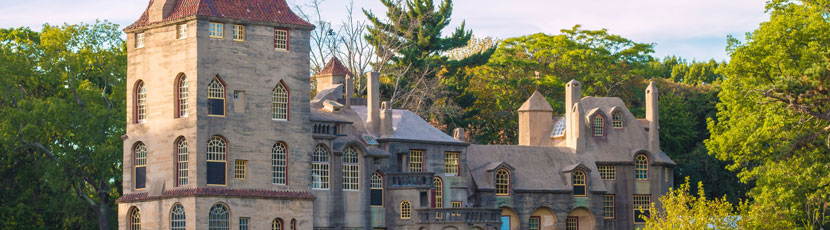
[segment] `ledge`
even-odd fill
[[[274,199],[288,199],[311,200],[317,199],[314,195],[307,191],[268,190],[264,189],[237,189],[215,188],[187,188],[183,189],[165,190],[161,195],[155,196],[151,196],[144,192],[125,194],[115,201],[121,203],[129,203],[143,201],[154,200],[178,197],[200,197],[204,196],[213,197],[217,196],[226,197],[249,198]]]

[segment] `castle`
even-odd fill
[[[619,98],[582,97],[578,81],[566,83],[565,116],[554,117],[552,108],[543,95],[536,91],[519,109],[519,145],[480,145],[467,143],[462,129],[449,136],[410,111],[395,109],[380,100],[378,73],[369,73],[367,98],[353,98],[352,74],[335,58],[317,76],[317,96],[310,98],[309,36],[314,27],[291,12],[284,0],[151,0],[147,9],[135,23],[126,28],[128,52],[127,131],[123,138],[123,196],[118,199],[118,228],[124,230],[155,229],[208,229],[213,230],[282,229],[427,229],[431,230],[468,229],[488,230],[503,229],[632,229],[642,224],[641,214],[648,215],[649,205],[672,186],[673,161],[659,149],[657,88],[651,83],[646,90],[646,119],[636,119]]]

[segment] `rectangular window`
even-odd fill
[[[234,171],[234,178],[243,180],[246,179],[246,174],[247,160],[235,160]]]
[[[357,164],[343,164],[343,190],[350,191],[359,191],[359,186],[358,173],[359,167]]]
[[[461,202],[463,201],[451,201],[451,207],[454,208],[462,208],[463,203]]]
[[[329,189],[329,163],[320,163],[316,162],[312,164],[312,189],[327,190]]]
[[[599,171],[602,179],[605,180],[615,180],[616,175],[616,168],[615,166],[605,165],[599,165],[598,168]]]
[[[136,36],[136,42],[135,47],[138,48],[143,48],[144,46],[145,38],[145,34],[143,33],[137,33]]]
[[[187,24],[181,24],[177,26],[177,37],[178,39],[182,39],[187,38]]]
[[[633,195],[634,213],[634,223],[645,223],[645,217],[649,217],[650,202],[650,195]]]
[[[577,230],[579,229],[578,222],[579,222],[578,217],[572,216],[568,216],[570,217],[567,217],[566,225],[566,229],[569,230]]]
[[[445,152],[445,175],[458,176],[459,174],[459,153],[457,152]]]
[[[289,32],[289,30],[285,29],[275,29],[274,38],[274,48],[275,50],[286,51],[288,50]]]
[[[248,226],[249,218],[247,217],[240,217],[239,222],[239,230],[248,230]]]
[[[539,230],[540,228],[540,223],[541,218],[538,216],[532,216],[529,220],[528,225],[528,229],[531,230]]]
[[[224,24],[222,23],[210,22],[209,25],[209,37],[214,38],[223,38],[224,36]]]
[[[604,195],[603,198],[603,203],[604,215],[603,215],[605,219],[614,219],[615,217],[615,195],[611,194],[609,195]]]
[[[246,33],[244,25],[233,25],[233,40],[236,41],[244,41],[246,36],[245,33]]]
[[[670,174],[669,168],[665,167],[667,168],[664,168],[664,179],[667,184],[669,182]]]
[[[410,172],[423,172],[423,155],[424,151],[422,150],[410,150],[410,154],[409,158],[410,164]]]

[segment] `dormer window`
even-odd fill
[[[598,114],[597,114],[592,117],[592,130],[593,136],[603,136],[605,135],[604,124],[604,119],[605,119],[602,115]]]
[[[509,188],[510,184],[510,173],[505,169],[499,169],[496,171],[495,178],[495,187],[496,195],[499,196],[509,196],[510,194]]]
[[[572,180],[574,196],[587,196],[586,189],[586,175],[584,171],[582,170],[577,170],[572,173]]]
[[[612,113],[612,124],[613,128],[618,129],[622,129],[623,127],[623,117],[622,112],[618,111],[616,111]]]

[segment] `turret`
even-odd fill
[[[519,145],[533,145],[538,146],[545,145],[550,138],[550,133],[553,121],[552,116],[553,109],[541,93],[535,91],[532,95],[518,110],[519,116]]]
[[[334,94],[341,95],[345,93],[345,88],[348,88],[348,86],[343,84],[347,83],[345,82],[346,76],[348,76],[352,74],[336,57],[332,57],[323,69],[315,76],[316,80],[317,92],[327,89],[339,84],[344,86]]]
[[[660,152],[659,133],[659,126],[658,103],[658,92],[657,88],[654,83],[655,82],[650,82],[648,86],[645,91],[646,105],[646,119],[649,122],[648,129],[649,151],[656,154]]]

